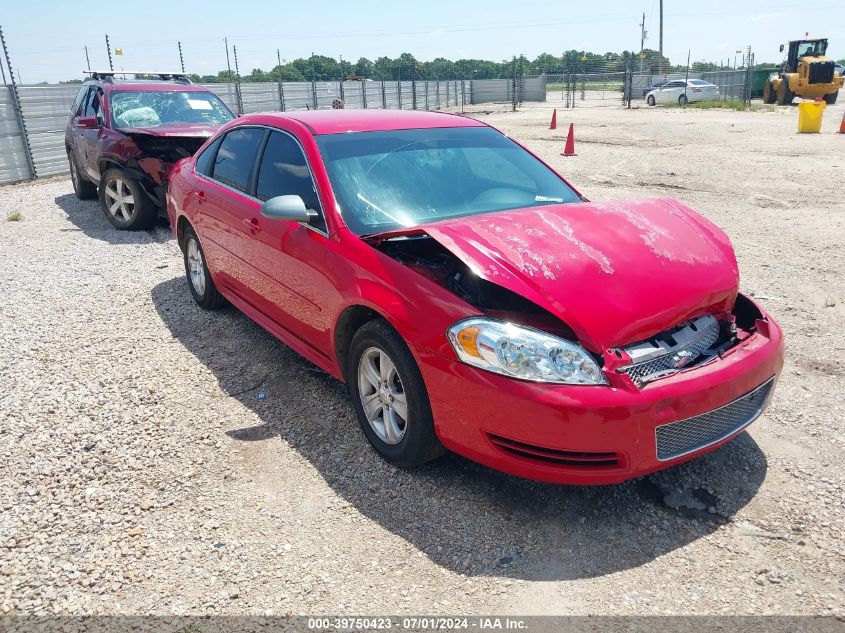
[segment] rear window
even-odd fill
[[[705,85],[710,85],[709,82],[702,80],[690,80],[690,84],[695,85],[700,85],[698,86]]]
[[[240,128],[227,133],[220,144],[214,163],[212,178],[240,191],[248,192],[250,178],[255,162],[260,143],[264,136],[266,130],[258,128]]]
[[[219,139],[214,142],[200,154],[196,160],[195,168],[197,172],[203,175],[210,176],[211,174],[212,162],[216,152],[220,144],[220,140]]]

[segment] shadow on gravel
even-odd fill
[[[144,244],[152,242],[165,242],[173,237],[167,222],[166,218],[160,217],[151,229],[142,231],[122,231],[113,226],[106,217],[97,200],[80,200],[72,193],[56,197],[54,201],[66,214],[69,220],[81,231],[91,238],[114,244]]]
[[[223,392],[258,414],[264,425],[229,430],[229,437],[246,443],[280,438],[306,458],[341,498],[377,524],[405,539],[435,563],[466,575],[491,575],[530,580],[557,580],[600,576],[644,564],[713,532],[753,498],[766,475],[767,461],[755,442],[746,434],[714,453],[661,473],[613,487],[569,487],[537,483],[502,474],[451,454],[411,472],[390,467],[374,454],[360,431],[345,386],[311,365],[232,307],[209,313],[196,306],[182,277],[158,284],[151,293],[155,307],[174,337],[215,375]],[[268,473],[283,465],[265,464]],[[287,492],[281,488],[274,493],[283,497]]]

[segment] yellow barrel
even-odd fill
[[[819,133],[822,125],[823,112],[826,106],[825,101],[805,101],[798,104],[799,113],[798,128],[798,133]]]

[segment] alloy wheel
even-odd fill
[[[195,292],[201,297],[205,294],[206,283],[204,263],[203,262],[202,253],[196,240],[193,237],[188,240],[186,251],[186,257],[188,266],[190,282]]]
[[[400,443],[406,433],[408,420],[408,406],[406,393],[394,362],[384,351],[375,347],[369,347],[361,356],[358,366],[358,390],[364,413],[372,429],[381,441],[393,445]]]
[[[118,177],[114,177],[107,182],[105,188],[105,196],[107,200],[108,212],[118,220],[126,223],[130,222],[135,212],[136,205],[133,193],[126,181]]]

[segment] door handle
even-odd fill
[[[251,231],[256,232],[261,231],[261,227],[257,218],[253,218],[249,219],[244,219],[243,221],[244,225],[248,227]]]
[[[193,191],[192,194],[195,200],[200,204],[205,202],[206,198],[204,192],[200,191]]]

